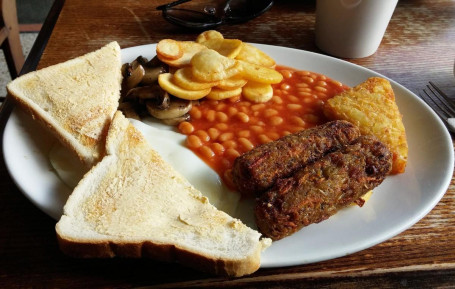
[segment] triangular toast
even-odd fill
[[[109,124],[118,106],[122,78],[121,71],[121,51],[117,42],[112,42],[98,50],[65,62],[44,68],[24,75],[14,80],[7,85],[7,91],[17,102],[20,106],[30,113],[33,117],[53,132],[62,143],[76,153],[83,163],[90,166],[100,160],[104,153],[104,142]]]
[[[169,165],[151,148],[142,135],[121,113],[117,111],[109,129],[106,145],[106,156],[85,175],[69,198],[64,208],[64,213],[56,227],[60,248],[68,255],[79,257],[147,257],[167,261],[176,261],[188,266],[211,273],[232,276],[240,276],[254,272],[260,267],[260,252],[270,244],[270,239],[260,240],[261,235],[238,220],[217,209],[183,177]]]

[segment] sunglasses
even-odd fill
[[[161,10],[164,18],[171,23],[183,27],[200,30],[212,28],[225,24],[235,24],[245,22],[259,16],[271,8],[273,4],[273,0],[239,0],[217,1],[197,1],[191,2],[191,0],[179,0],[171,3],[159,6],[155,9]]]

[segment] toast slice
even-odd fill
[[[270,245],[270,239],[260,239],[260,233],[246,226],[240,221],[217,209],[185,179],[161,158],[149,145],[143,136],[121,113],[117,111],[109,129],[106,146],[106,156],[87,173],[77,186],[69,198],[64,208],[64,213],[56,226],[56,230],[61,250],[68,255],[78,257],[150,257],[158,260],[179,262],[185,265],[211,273],[232,276],[240,276],[252,273],[259,268],[261,251]]]
[[[14,80],[7,85],[7,91],[19,105],[57,136],[59,140],[79,157],[83,163],[90,167],[102,158],[104,151],[106,134],[111,120],[118,106],[122,78],[121,71],[121,51],[117,42],[112,42],[98,50],[65,62],[26,74]]]
[[[324,113],[331,119],[340,119],[349,121],[358,126],[362,134],[370,134],[375,136],[385,144],[386,144],[393,154],[393,161],[391,174],[403,173],[407,164],[408,152],[408,146],[402,116],[395,101],[395,97],[394,92],[389,81],[383,78],[377,77],[371,77],[364,82],[350,89],[339,94],[328,100],[324,107]]]

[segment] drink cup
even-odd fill
[[[349,58],[361,58],[369,56],[375,53],[380,44],[398,1],[399,0],[317,0],[316,7],[316,25],[315,29],[316,37],[316,45],[323,51],[336,57]]]

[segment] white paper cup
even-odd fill
[[[379,46],[395,8],[398,0],[317,0],[316,7],[316,45],[323,51],[334,56],[345,58],[360,58],[369,56],[375,53]]]

